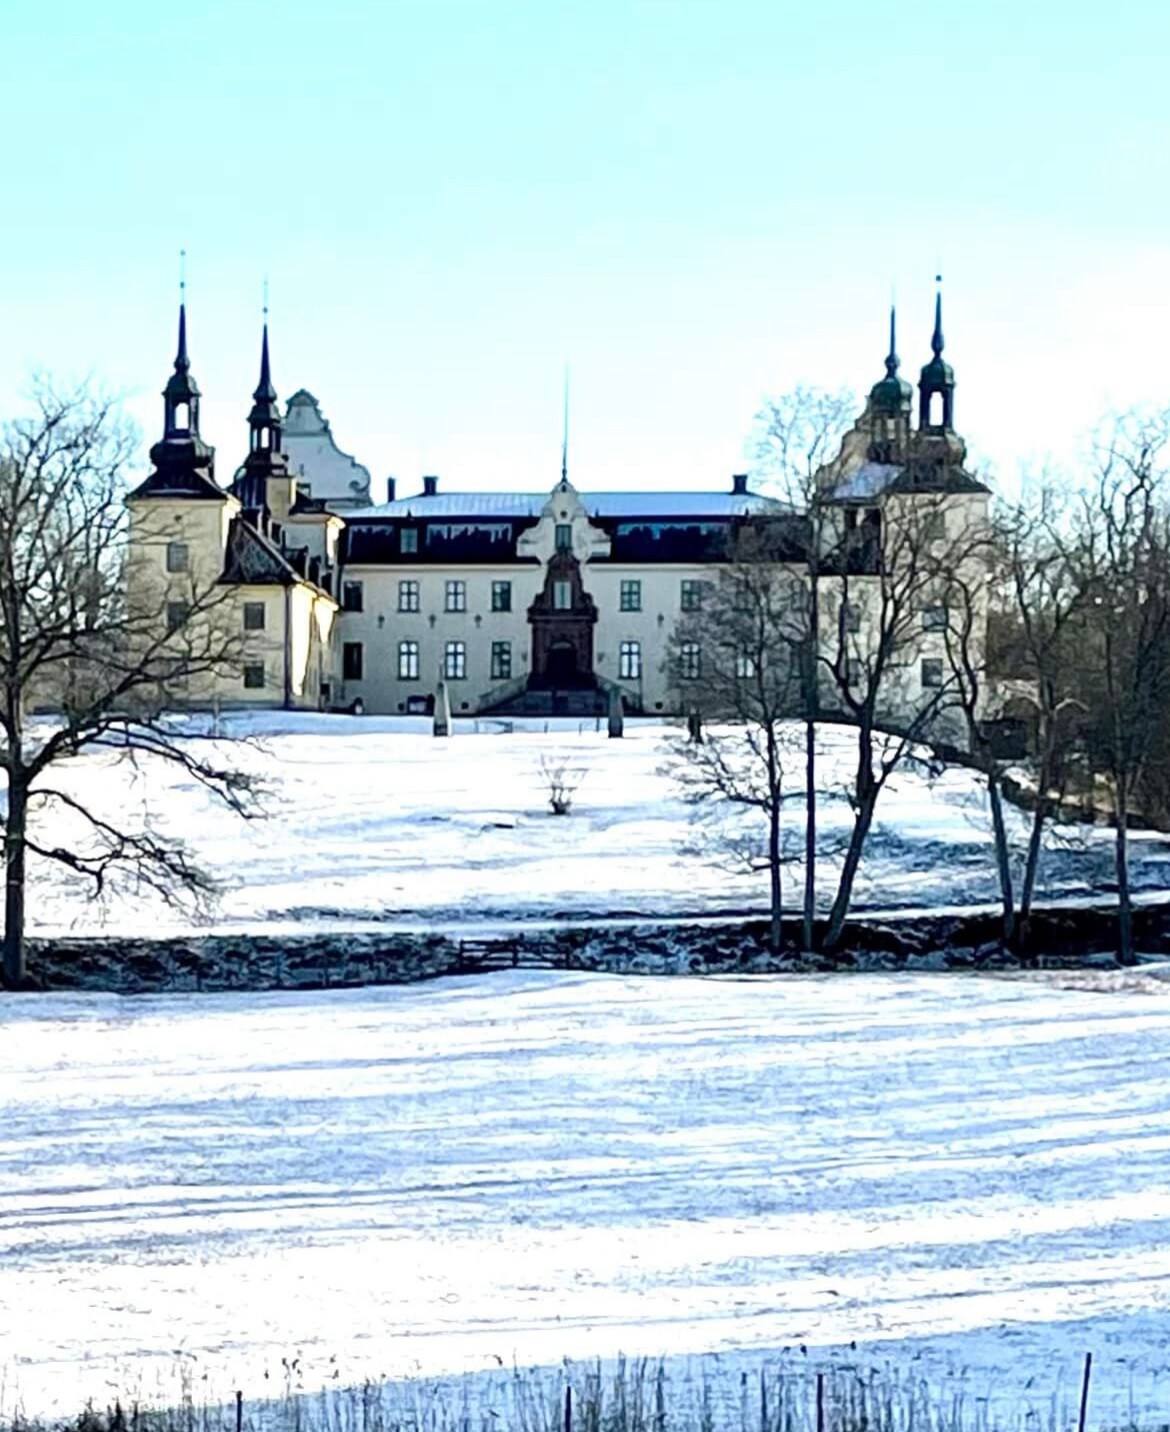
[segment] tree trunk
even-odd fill
[[[1116,820],[1115,861],[1118,892],[1118,957],[1121,964],[1130,965],[1135,963],[1132,930],[1132,916],[1128,862],[1128,777],[1120,773],[1116,778]]]
[[[802,937],[803,948],[807,951],[813,950],[815,945],[817,831],[816,816],[816,728],[814,720],[808,719],[805,728],[805,862],[803,904]]]
[[[773,797],[770,815],[769,843],[770,891],[771,902],[770,947],[775,954],[781,950],[783,942],[780,831],[780,804],[779,791]]]
[[[877,795],[876,789],[859,802],[836,894],[830,914],[823,947],[826,953],[836,951],[851,904],[853,888],[876,805]]]
[[[1000,886],[1003,912],[1001,939],[1004,950],[1014,950],[1016,937],[1015,907],[1010,854],[998,777],[993,767],[988,767],[987,782],[992,818],[997,869]]]
[[[10,773],[4,843],[6,887],[3,968],[4,984],[12,990],[21,987],[26,977],[24,938],[25,916],[25,837],[27,813],[28,791],[23,777],[15,778]]]

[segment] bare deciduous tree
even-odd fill
[[[128,549],[124,475],[133,447],[132,436],[111,406],[81,391],[63,394],[41,383],[30,416],[6,423],[0,438],[0,760],[8,780],[4,843],[5,873],[4,981],[13,988],[25,979],[25,893],[29,853],[63,865],[102,886],[112,869],[129,864],[149,887],[164,896],[207,887],[208,880],[179,845],[153,829],[131,829],[91,808],[50,774],[66,760],[94,747],[121,757],[141,755],[176,764],[190,777],[242,815],[252,810],[253,780],[222,762],[214,747],[184,738],[181,727],[164,719],[168,691],[189,680],[229,670],[238,656],[238,637],[222,616],[228,592],[220,586],[186,592],[182,603],[130,604],[127,592]],[[42,816],[67,811],[84,833],[76,842],[48,843],[38,836]],[[38,708],[52,715],[30,718]]]
[[[702,740],[686,743],[676,770],[690,800],[700,804],[715,799],[761,812],[766,828],[763,857],[747,854],[751,867],[768,871],[770,895],[770,947],[782,948],[782,818],[786,768],[797,759],[789,724],[802,707],[801,641],[806,619],[806,590],[798,550],[792,549],[793,523],[782,518],[754,522],[739,533],[736,552],[704,593],[699,610],[684,613],[672,637],[670,654],[680,706],[696,711],[703,721],[732,723],[730,731],[705,727]]]

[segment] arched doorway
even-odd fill
[[[576,647],[572,641],[561,639],[552,641],[548,647],[545,673],[550,686],[573,687],[579,682],[579,676]]]

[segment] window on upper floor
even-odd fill
[[[445,587],[445,611],[451,613],[466,612],[466,582],[461,579],[446,580]]]
[[[412,579],[399,580],[398,587],[398,612],[403,613],[417,613],[420,608],[420,589],[418,580]]]
[[[921,685],[923,689],[937,689],[942,687],[944,683],[944,667],[941,659],[922,659],[920,671]]]
[[[619,609],[623,612],[637,612],[642,610],[642,582],[638,579],[622,579],[620,585]]]
[[[512,608],[512,584],[510,580],[494,580],[491,585],[491,611],[496,612],[510,612]]]
[[[735,669],[737,679],[749,679],[755,677],[757,670],[756,661],[752,655],[746,652],[741,651],[736,654]]]
[[[683,579],[680,584],[680,607],[683,612],[693,612],[701,609],[703,600],[703,583],[697,580],[689,579]]]
[[[363,611],[363,600],[364,594],[363,583],[359,580],[348,580],[343,583],[342,590],[342,609],[349,612],[359,613]]]
[[[245,631],[261,631],[265,629],[266,621],[266,614],[265,603],[261,601],[251,601],[243,603],[243,627]]]
[[[359,642],[344,642],[342,648],[342,676],[345,681],[359,681],[363,679],[363,644]]]
[[[173,541],[166,544],[166,569],[168,573],[183,573],[189,571],[190,561],[190,552],[189,545],[184,542]]]
[[[949,615],[947,605],[937,605],[924,609],[922,613],[922,630],[928,632],[945,632],[949,625]]]
[[[169,601],[166,606],[166,625],[168,634],[172,634],[178,631],[186,625],[190,614],[190,603],[181,601]]]
[[[861,610],[856,604],[845,599],[841,605],[841,627],[846,634],[858,634],[861,629]]]

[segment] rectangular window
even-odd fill
[[[861,612],[859,607],[853,603],[846,600],[842,602],[841,611],[841,625],[844,632],[848,634],[858,634],[861,629]]]
[[[512,608],[512,583],[508,580],[494,580],[491,585],[491,611],[496,612],[510,612]]]
[[[404,554],[412,554],[418,552],[418,531],[414,528],[402,528],[399,533],[400,547],[400,552]]]
[[[553,588],[553,606],[556,611],[572,610],[572,586],[570,581],[554,581]]]
[[[641,650],[639,641],[629,640],[620,643],[619,654],[619,678],[627,680],[640,680],[642,672]]]
[[[445,587],[445,612],[466,612],[466,582],[461,579],[446,580]]]
[[[946,535],[946,516],[942,511],[932,510],[925,515],[922,529],[925,540],[933,542],[945,539]]]
[[[398,651],[398,676],[400,680],[417,680],[419,676],[419,643],[415,640],[404,640],[399,642]]]
[[[681,610],[685,612],[692,612],[700,610],[702,605],[703,585],[700,581],[683,579],[680,586],[680,602]]]
[[[342,592],[342,609],[349,612],[361,612],[363,608],[363,582],[356,580],[351,580],[343,583]]]
[[[571,524],[557,524],[555,528],[555,547],[557,551],[570,551],[572,547],[572,529]]]
[[[184,601],[172,601],[167,603],[166,610],[166,623],[168,635],[178,631],[186,625],[190,612],[190,604]]]
[[[701,675],[702,664],[700,645],[695,642],[682,642],[679,649],[679,675],[682,680],[697,680]]]
[[[924,609],[922,616],[922,630],[929,632],[939,632],[948,630],[948,610],[945,604]]]
[[[417,613],[419,609],[419,581],[412,579],[398,581],[398,612],[403,613]]]
[[[264,601],[245,602],[243,608],[243,626],[245,631],[261,631],[265,629],[265,619],[266,611]]]
[[[512,675],[512,652],[511,643],[507,641],[493,641],[491,647],[491,677],[495,680],[510,680]]]
[[[756,664],[753,656],[745,652],[739,652],[736,656],[736,676],[740,679],[750,679],[756,675]]]
[[[620,584],[620,611],[625,612],[636,612],[642,610],[642,585],[639,579],[623,579]]]
[[[363,645],[359,642],[344,642],[342,650],[343,679],[349,681],[360,681],[363,677]]]
[[[183,573],[189,570],[189,545],[182,542],[173,541],[167,543],[166,552],[166,569],[168,573]]]
[[[444,667],[444,677],[449,680],[461,680],[466,678],[466,644],[462,641],[448,641],[445,646]]]
[[[864,686],[866,679],[866,669],[862,662],[859,658],[850,656],[845,659],[845,677],[848,688],[853,691],[857,691]]]
[[[937,689],[943,687],[943,662],[938,659],[924,659],[921,663],[921,684],[924,689]]]
[[[265,668],[263,663],[248,663],[243,666],[243,684],[245,688],[250,690],[263,689],[265,685]]]

